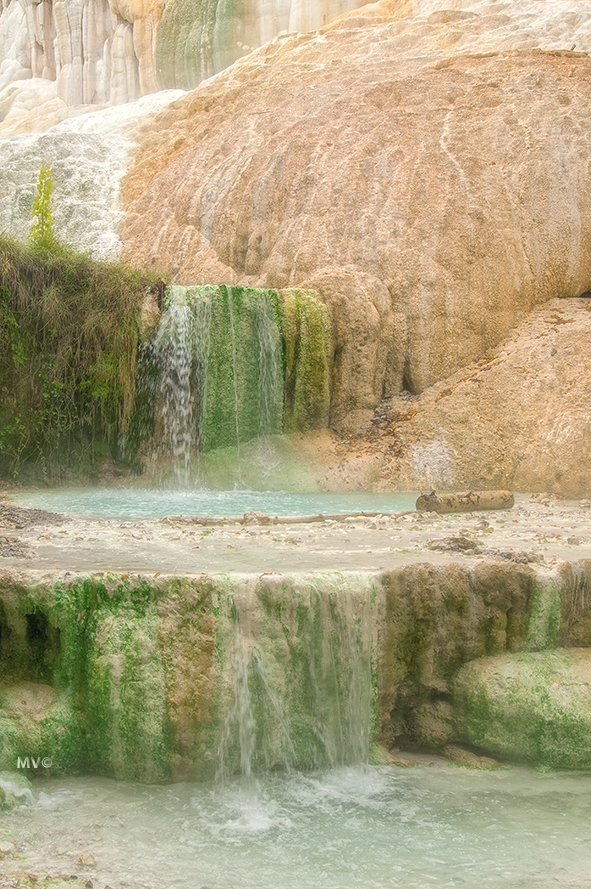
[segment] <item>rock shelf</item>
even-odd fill
[[[432,513],[404,512],[392,515],[306,516],[273,518],[273,524],[251,524],[243,517],[225,518],[177,516],[158,520],[125,521],[74,517],[4,506],[0,516],[0,537],[11,538],[11,545],[27,547],[27,555],[20,557],[10,551],[0,557],[0,567],[43,571],[126,572],[130,571],[189,575],[203,573],[242,573],[362,570],[376,570],[422,561],[438,564],[453,561],[469,562],[489,558],[554,565],[557,561],[591,558],[591,510],[580,502],[516,495],[516,506],[512,510],[443,515]]]

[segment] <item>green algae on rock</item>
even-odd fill
[[[56,775],[67,774],[79,770],[82,747],[80,727],[77,720],[76,708],[71,693],[67,690],[60,691],[45,685],[26,682],[19,682],[0,688],[0,769],[11,770],[18,766],[19,760],[29,768],[37,769],[42,773]]]
[[[153,438],[161,455],[184,458],[185,467],[196,453],[239,447],[256,438],[324,427],[329,423],[330,323],[327,309],[312,291],[278,291],[221,285],[172,286],[167,289],[166,307],[152,341],[143,348],[136,414],[129,433],[132,452],[143,439]]]
[[[85,642],[86,654],[82,690],[85,703],[83,721],[85,740],[85,759],[91,770],[117,778],[157,783],[168,778],[166,733],[167,729],[165,683],[158,635],[159,623],[154,588],[144,580],[134,584],[123,581],[113,590],[97,586],[97,601],[88,621]]]
[[[111,575],[33,586],[30,597],[22,596],[23,584],[5,574],[0,592],[0,601],[16,602],[20,607],[5,610],[0,635],[11,671],[4,676],[0,696],[0,732],[4,753],[2,764],[14,770],[19,756],[52,758],[52,772],[89,771],[121,779],[149,782],[210,778],[220,771],[225,774],[291,767],[309,767],[367,759],[375,704],[372,681],[376,594],[371,576],[336,574],[296,580],[277,575],[242,578],[211,577],[151,579]],[[19,627],[33,607],[58,629],[58,658],[45,686],[23,682],[22,675],[31,675],[31,658],[11,656],[19,647]],[[26,685],[31,702],[15,706]],[[37,708],[42,729],[29,729]],[[30,649],[33,640],[24,632],[23,646]]]
[[[559,579],[554,575],[545,576],[540,572],[537,577],[530,603],[528,628],[526,637],[523,643],[523,651],[539,651],[558,647],[557,636],[560,624],[561,610],[561,595]]]
[[[461,669],[454,683],[457,729],[463,740],[498,755],[511,759],[536,763],[547,767],[591,769],[591,649],[561,649],[552,651],[530,652],[486,658],[468,664]]]
[[[285,427],[287,432],[324,428],[328,426],[330,405],[331,333],[330,317],[327,309],[315,291],[291,289],[278,291],[281,309],[281,324],[285,347]]]
[[[392,747],[410,743],[431,747],[440,747],[454,740],[452,689],[453,678],[464,663],[491,654],[519,650],[527,633],[529,602],[535,578],[531,569],[488,562],[483,562],[468,570],[458,565],[437,566],[426,564],[411,565],[382,574],[385,613],[379,650],[379,714],[380,740]]]

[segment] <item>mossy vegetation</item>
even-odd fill
[[[101,596],[90,616],[85,642],[86,655],[83,674],[85,762],[93,771],[113,777],[157,783],[169,778],[165,687],[158,637],[158,615],[155,605],[156,591],[144,581],[133,585],[123,580],[108,597]]]
[[[145,289],[156,285],[157,275],[137,271],[124,265],[98,262],[56,244],[46,218],[29,245],[22,245],[0,236],[0,476],[8,479],[35,480],[58,483],[68,479],[94,476],[106,458],[119,458],[121,439],[129,423],[134,401],[140,310]]]
[[[207,405],[202,420],[202,449],[206,451],[245,442],[263,434],[277,434],[283,430],[282,379],[280,363],[280,349],[276,294],[272,291],[262,291],[249,288],[221,286],[217,288],[211,306],[209,358],[207,370]],[[269,331],[277,341],[276,353],[279,360],[275,373],[270,367],[268,386],[262,378],[264,346],[261,336],[265,329],[264,320],[273,320]],[[262,397],[267,387],[268,391],[267,420],[262,424]]]
[[[209,453],[239,449],[256,438],[326,427],[329,414],[330,328],[328,312],[315,292],[294,290],[279,291],[221,285],[169,286],[165,301],[166,309],[153,340],[142,347],[135,410],[127,437],[133,450],[149,439],[160,456],[184,457],[185,462],[198,451]],[[240,453],[229,458],[240,465]]]

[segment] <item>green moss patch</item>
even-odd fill
[[[48,686],[25,682],[1,687],[0,692],[0,769],[11,770],[22,769],[28,774],[63,775],[79,769],[81,754],[81,734],[72,697],[67,691],[60,692]]]
[[[330,353],[331,333],[330,320],[327,308],[322,304],[314,291],[298,290],[283,290],[278,292],[281,302],[281,322],[285,348],[285,427],[287,432],[302,431],[327,427],[330,407]]]
[[[458,732],[462,740],[500,756],[560,768],[591,769],[591,651],[584,649],[559,650],[517,654],[483,659],[466,665],[459,673],[454,685]]]

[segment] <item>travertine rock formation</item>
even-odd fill
[[[262,3],[257,0],[248,0],[238,5],[228,0],[209,0],[203,3],[192,0],[167,0],[156,45],[156,60],[158,79],[161,87],[190,89],[202,80],[226,68],[236,60],[280,34],[291,32],[302,33],[317,29],[343,13],[363,5],[366,0],[280,0]]]
[[[6,136],[19,132],[40,131],[72,114],[72,109],[87,105],[123,104],[163,88],[191,88],[229,64],[283,31],[309,31],[362,4],[363,0],[276,0],[268,4],[246,3],[241,8],[224,0],[199,3],[194,0],[5,0],[0,13],[0,132]]]
[[[314,34],[281,36],[218,74],[155,118],[150,112],[172,97],[158,96],[64,122],[43,135],[25,135],[0,143],[0,226],[22,238],[28,232],[39,165],[53,166],[55,228],[62,239],[103,256],[117,256],[123,237],[127,259],[171,269],[177,281],[315,288],[330,308],[334,330],[331,422],[340,430],[357,429],[384,394],[423,392],[494,349],[536,306],[558,296],[576,296],[591,287],[591,62],[591,3],[574,0],[493,2],[486,0],[383,0],[343,15]],[[517,356],[488,399],[435,397],[450,383],[421,400],[420,421],[409,423],[406,458],[388,474],[388,484],[405,487],[502,486],[580,492],[587,483],[585,386],[576,352],[564,366],[557,361],[552,393],[543,383],[543,372],[521,379]],[[111,2],[21,5],[11,0],[0,15],[0,133],[41,127],[90,107],[67,102],[119,102],[154,88],[158,38],[174,8],[161,6]],[[143,143],[124,186],[127,212],[121,231],[120,181],[138,137]],[[194,51],[177,57],[173,39],[166,57],[173,81]],[[304,27],[314,7],[300,6],[293,27]],[[279,7],[264,8],[259,21],[271,22]],[[547,425],[532,422],[538,400]],[[522,387],[524,379],[541,381],[535,390]],[[144,115],[146,123],[140,134],[132,125]],[[219,52],[209,30],[206,45]],[[240,52],[256,41],[243,37]]]
[[[575,768],[590,768],[590,660],[576,649],[555,651],[555,644],[588,646],[591,639],[591,562],[565,563],[554,572],[488,561],[470,566],[413,564],[371,573],[182,575],[68,573],[67,586],[61,575],[12,569],[0,573],[0,620],[4,654],[0,666],[0,768],[7,770],[24,751],[51,752],[53,775],[79,768],[120,779],[153,783],[290,767],[308,768],[367,760],[370,731],[389,749],[408,744],[436,748],[466,740],[515,757]],[[557,730],[565,748],[551,739]],[[527,744],[532,735],[544,744]],[[560,702],[566,718],[560,727]]]
[[[391,410],[409,418],[396,425],[397,442],[403,453],[387,474],[387,484],[404,489],[452,489],[460,487],[504,487],[524,491],[550,491],[570,497],[587,496],[591,488],[591,382],[587,370],[591,365],[591,303],[590,299],[555,300],[540,308],[512,334],[510,339],[478,361],[428,390],[416,401],[394,399]]]
[[[157,2],[140,3],[136,5],[100,0],[44,0],[40,2],[9,0],[0,16],[0,106],[3,110],[3,131],[5,135],[31,130],[39,130],[70,115],[69,108],[85,105],[119,104],[130,101],[156,89],[153,60],[155,32],[160,12]]]
[[[335,332],[332,422],[345,429],[358,423],[386,392],[421,391],[493,348],[536,305],[556,296],[580,294],[591,285],[591,64],[586,53],[571,51],[574,44],[591,50],[591,4],[559,3],[453,4],[456,9],[429,11],[444,4],[424,4],[424,14],[412,16],[409,2],[385,0],[339,18],[316,34],[277,39],[171,106],[145,128],[141,155],[126,181],[125,256],[138,262],[168,264],[181,282],[225,281],[279,287],[308,285],[321,293],[332,311]]]
[[[31,229],[33,207],[40,167],[45,164],[51,167],[53,183],[52,208],[55,229],[60,240],[102,259],[117,259],[121,251],[118,229],[123,214],[120,203],[119,184],[129,165],[129,158],[134,146],[134,123],[139,119],[144,118],[179,96],[180,91],[162,91],[131,103],[77,116],[62,121],[44,133],[25,133],[11,139],[0,140],[0,229],[18,239],[26,239]]]

